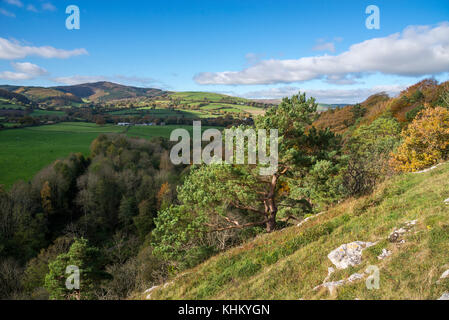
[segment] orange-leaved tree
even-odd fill
[[[433,108],[427,107],[420,112],[416,118],[402,133],[403,141],[397,150],[392,156],[391,162],[396,171],[411,172],[423,169],[435,164],[439,161],[448,157],[449,153],[449,110],[445,108],[439,107]]]

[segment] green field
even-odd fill
[[[85,155],[89,155],[89,148],[92,141],[99,135],[103,133],[124,133],[127,128],[111,125],[98,126],[91,123],[62,123],[59,124],[19,129],[6,130],[0,131],[0,183],[9,188],[18,180],[23,180],[27,181],[43,168],[58,159],[66,157],[71,153],[81,152]],[[166,126],[130,127],[126,134],[132,137],[139,137],[149,139],[157,136],[168,138],[173,130],[181,127],[191,131],[192,126],[183,126],[169,125]]]
[[[224,99],[230,99],[237,103],[238,102],[247,102],[247,100],[242,98],[233,97],[215,93],[203,92],[178,92],[170,95],[172,97],[178,99],[180,99],[185,102],[191,101],[193,102],[198,101],[202,101],[206,100],[214,102],[219,102],[223,100]]]
[[[64,116],[65,114],[65,112],[63,111],[57,111],[47,110],[35,109],[30,115],[30,116],[35,117],[50,115],[59,116]]]
[[[0,109],[25,109],[25,107],[23,106],[11,103],[9,100],[2,98],[0,98]]]

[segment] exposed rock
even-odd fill
[[[418,221],[419,220],[413,220],[411,221],[405,223],[407,224],[405,224],[407,228],[410,228],[416,225]]]
[[[396,229],[389,235],[388,240],[391,242],[399,242],[400,237],[404,234],[406,233],[417,224],[417,220],[411,220],[413,221],[406,222],[404,226],[398,229]]]
[[[413,173],[417,174],[424,173],[425,173],[433,170],[439,167],[442,163],[441,163],[439,164],[438,164],[429,168],[419,171]]]
[[[386,249],[383,249],[381,254],[377,257],[380,260],[382,260],[386,258],[392,254],[392,252]]]
[[[449,292],[445,292],[438,300],[449,300]]]
[[[326,283],[329,279],[331,275],[335,272],[335,269],[333,267],[329,267],[328,270],[328,274],[324,280],[323,283]]]
[[[353,273],[348,279],[344,279],[337,281],[328,282],[324,282],[323,284],[317,286],[312,290],[317,290],[324,287],[328,289],[330,295],[333,295],[336,289],[337,288],[347,283],[352,283],[359,280],[364,279],[365,275],[357,273]],[[328,275],[327,279],[330,275]]]
[[[447,270],[441,275],[440,279],[444,279],[449,278],[449,269]]]
[[[371,246],[375,245],[375,243],[369,242],[356,241],[351,243],[342,245],[338,248],[329,253],[328,257],[335,266],[339,269],[345,269],[350,266],[356,266],[362,262],[362,251],[367,248]]]
[[[319,216],[323,214],[325,212],[321,212],[312,216],[310,216],[306,218],[297,224],[297,227],[300,227],[301,226],[308,221]]]
[[[444,199],[444,203],[449,205],[449,198],[445,200]]]
[[[144,291],[145,294],[147,294],[146,298],[148,301],[151,297],[152,292],[160,286],[158,285],[156,286],[154,286]]]
[[[444,272],[443,273],[440,277],[438,281],[435,283],[439,284],[442,280],[449,278],[449,269]]]
[[[357,273],[355,273],[351,275],[347,280],[347,282],[351,282],[350,283],[354,282],[358,280],[362,280],[365,276],[365,275]]]

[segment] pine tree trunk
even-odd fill
[[[277,209],[278,211],[275,201],[275,195],[276,185],[278,180],[278,176],[277,175],[273,175],[270,187],[270,191],[266,200],[265,201],[265,211],[268,218],[268,220],[266,224],[266,231],[269,233],[275,230],[276,226],[276,221]]]

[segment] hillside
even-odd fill
[[[53,87],[53,89],[74,95],[80,98],[90,100],[88,101],[105,102],[115,100],[136,98],[143,97],[154,97],[162,95],[166,92],[158,89],[148,88],[141,88],[117,84],[103,81],[104,82],[88,83],[78,85]]]
[[[153,288],[140,295],[141,298],[164,299],[352,299],[436,299],[449,290],[449,278],[438,281],[443,272],[449,268],[449,206],[443,201],[449,197],[449,162],[433,170],[397,176],[379,186],[372,195],[346,201],[298,226],[289,227],[271,234],[264,234],[249,242],[214,257],[168,282],[163,286]],[[356,241],[372,242],[376,244],[363,250],[360,264],[333,272],[326,280],[335,288],[332,295],[325,287],[314,288],[322,284],[331,266],[336,269],[328,257],[328,253],[341,246]],[[380,282],[379,289],[368,290],[365,284],[366,268],[371,265],[378,267],[380,272]],[[351,280],[337,287],[339,280],[347,279],[352,275]],[[379,260],[384,248],[389,255]],[[396,229],[397,233],[389,237]]]
[[[404,124],[411,122],[419,111],[425,106],[432,106],[441,105],[441,98],[443,93],[449,89],[449,81],[438,84],[434,79],[426,79],[415,84],[404,90],[396,97],[390,97],[385,93],[378,93],[369,97],[364,101],[360,103],[363,113],[358,115],[353,112],[355,106],[338,106],[321,113],[319,119],[313,124],[318,128],[323,129],[329,127],[332,131],[342,134],[349,128],[355,124],[368,124],[385,114],[390,114],[400,122]]]

